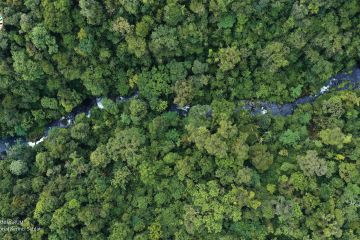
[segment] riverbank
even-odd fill
[[[263,101],[259,101],[239,100],[245,104],[241,108],[250,111],[252,115],[267,114],[286,116],[291,115],[298,106],[307,103],[312,103],[319,97],[325,94],[331,90],[339,91],[346,90],[355,90],[360,88],[360,68],[354,68],[352,72],[348,74],[344,73],[339,74],[328,80],[326,84],[322,87],[316,95],[302,97],[291,103],[280,104]],[[86,99],[81,105],[77,107],[71,112],[68,115],[64,116],[58,120],[51,122],[46,128],[43,136],[39,139],[33,142],[26,141],[26,139],[13,137],[7,138],[0,140],[0,153],[4,153],[12,146],[17,143],[26,144],[33,147],[42,142],[47,138],[50,130],[56,127],[61,128],[66,128],[71,126],[78,114],[85,113],[87,117],[91,117],[91,111],[92,107],[105,108],[102,102],[103,98]],[[173,104],[169,107],[169,111],[175,111],[180,114],[186,116],[192,106],[179,107],[177,104]],[[136,91],[134,95],[126,97],[122,96],[115,99],[116,102],[119,103],[139,97],[139,93]]]

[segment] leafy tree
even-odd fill
[[[169,3],[171,4],[166,5],[164,9],[164,20],[168,25],[175,26],[183,19],[185,11],[185,6],[174,3]]]
[[[297,144],[300,139],[298,132],[293,132],[292,130],[288,129],[281,135],[279,140],[284,144],[286,145],[290,145],[293,146]]]
[[[54,109],[54,110],[58,109],[58,103],[57,99],[53,98],[43,97],[41,100],[41,105],[45,108]]]
[[[124,130],[119,130],[114,137],[110,139],[106,146],[106,148],[110,158],[115,161],[123,161],[127,162],[130,166],[134,166],[138,164],[141,158],[142,147],[145,143],[146,139],[139,128],[131,128]]]
[[[126,41],[128,45],[128,51],[133,54],[137,57],[139,58],[146,54],[147,50],[147,46],[145,41],[146,40],[140,37],[136,37],[130,35],[126,37]]]
[[[315,176],[313,175],[321,176],[325,175],[327,171],[327,164],[325,160],[318,157],[318,155],[317,151],[313,150],[308,150],[304,156],[298,156],[297,160],[300,167],[304,174],[308,176]]]
[[[176,96],[173,102],[181,107],[183,107],[190,103],[194,97],[195,93],[194,92],[194,87],[192,81],[186,80],[180,80],[175,83],[174,91],[176,94]]]
[[[227,155],[228,148],[225,142],[221,137],[219,134],[212,134],[214,135],[209,136],[206,141],[205,144],[205,148],[209,154],[212,154],[220,158],[224,158],[228,156]]]
[[[137,23],[136,26],[135,30],[136,34],[137,35],[141,37],[145,37],[149,34],[151,29],[154,24],[154,20],[149,16],[145,15],[147,16],[143,16],[140,22]]]
[[[149,43],[149,48],[156,58],[160,60],[163,58],[177,56],[181,54],[181,49],[177,46],[179,46],[179,41],[177,37],[177,32],[175,28],[170,27],[162,25],[162,26],[157,27],[151,34],[151,40]]]
[[[146,103],[140,100],[135,99],[130,102],[129,110],[130,108],[130,117],[134,124],[138,124],[139,123],[146,117],[147,111],[147,107]]]
[[[355,164],[347,163],[340,163],[339,166],[339,174],[342,179],[344,179],[345,182],[358,182],[359,178],[359,173],[358,169]]]
[[[268,68],[270,72],[275,72],[279,69],[288,65],[290,63],[287,59],[288,54],[289,52],[289,48],[282,43],[278,42],[271,42],[262,50],[260,54],[264,58],[264,62],[263,63],[265,68]]]
[[[243,162],[248,159],[249,155],[249,147],[246,143],[246,139],[248,138],[248,134],[244,133],[240,133],[239,136],[234,143],[232,149],[236,157],[237,161],[239,161],[242,163],[240,164],[241,166]]]
[[[112,24],[112,30],[116,32],[118,32],[122,34],[127,34],[132,32],[132,27],[126,19],[122,17],[119,17],[115,19]]]
[[[152,109],[163,110],[168,104],[164,101],[160,100],[162,95],[167,95],[171,93],[171,89],[170,86],[171,80],[169,77],[168,73],[164,67],[160,67],[159,69],[154,68],[149,72],[147,71],[142,73],[139,77],[137,84],[140,90],[140,94],[150,101],[150,106]]]
[[[13,64],[14,70],[20,75],[23,80],[28,81],[35,81],[40,79],[44,76],[44,72],[42,68],[34,61],[28,57],[24,51],[14,51],[13,53],[12,51]]]
[[[71,12],[70,10],[72,6],[72,2],[68,0],[57,0],[53,1],[47,0],[41,0],[41,5],[43,9],[44,22],[46,27],[50,30],[54,32],[61,33],[67,33],[71,31],[73,26],[73,22],[71,16]],[[29,1],[26,2],[29,3]]]
[[[340,128],[338,127],[331,129],[327,129],[320,131],[319,135],[323,143],[335,146],[340,149],[343,148],[343,145],[351,142],[352,136],[351,134],[347,135],[343,134]]]
[[[164,1],[146,0],[83,0],[77,1],[61,0],[0,1],[3,23],[0,38],[0,219],[23,219],[22,228],[39,227],[39,231],[0,231],[0,239],[211,239],[360,239],[358,209],[360,193],[359,178],[360,137],[358,71],[349,73],[359,61],[360,30],[359,26],[360,2],[355,0],[341,1],[168,0]],[[95,106],[97,97],[102,98],[103,110]],[[69,126],[59,123],[74,118]],[[36,145],[31,147],[26,143],[36,141]]]
[[[95,166],[103,168],[105,168],[107,164],[109,164],[111,160],[109,156],[108,155],[107,150],[105,145],[100,145],[95,151],[91,153],[90,158],[91,163]]]
[[[12,161],[9,167],[9,170],[15,175],[19,176],[25,174],[28,170],[28,168],[25,162],[21,160],[14,160],[16,161]]]
[[[44,26],[40,25],[34,27],[31,32],[30,37],[32,41],[37,48],[41,50],[47,50],[49,54],[52,54],[57,53],[58,49],[58,47],[56,43],[55,37],[51,36]]]
[[[80,8],[81,8],[80,12],[82,15],[86,17],[87,22],[91,25],[99,25],[101,22],[103,18],[103,9],[101,4],[95,0],[86,1],[84,0],[80,0],[79,3]]]
[[[241,54],[239,50],[235,47],[230,47],[226,48],[221,48],[217,54],[217,57],[215,58],[215,62],[219,62],[219,66],[220,70],[225,72],[226,71],[233,69],[241,60]]]
[[[273,155],[269,152],[267,150],[267,146],[265,145],[260,144],[256,144],[252,146],[251,146],[249,151],[251,159],[251,163],[255,166],[255,168],[261,172],[265,171],[266,170],[270,167],[273,162]]]

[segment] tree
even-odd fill
[[[208,137],[205,141],[205,148],[209,154],[215,155],[217,157],[222,158],[226,158],[227,156],[228,148],[223,138],[221,138],[220,134],[212,134],[212,135]]]
[[[248,134],[246,133],[240,133],[238,138],[235,141],[233,145],[232,150],[234,153],[239,165],[240,165],[241,167],[245,160],[247,160],[249,156],[249,152],[250,148],[249,147],[246,143],[246,139],[248,138]]]
[[[216,55],[215,62],[219,62],[219,66],[220,70],[224,72],[233,69],[241,60],[241,54],[239,50],[235,47],[229,47],[225,48],[221,48],[217,54]]]
[[[150,239],[158,240],[161,239],[163,234],[162,235],[161,226],[159,223],[154,223],[150,225],[148,229],[149,229],[149,235]]]
[[[203,127],[199,127],[197,128],[191,128],[191,133],[189,137],[189,140],[193,141],[198,149],[201,150],[205,148],[205,146],[206,144],[209,152],[210,153],[216,154],[215,153],[212,147],[211,144],[217,140],[219,140],[215,137],[214,136],[211,142],[210,132],[207,128]],[[223,150],[221,153],[220,151],[220,155],[222,155],[224,154]],[[216,142],[220,145],[223,144],[220,142]]]
[[[233,15],[227,15],[223,17],[222,17],[217,25],[220,28],[225,28],[223,29],[232,28],[236,21],[236,17]]]
[[[360,176],[358,167],[355,166],[357,165],[350,163],[340,163],[339,166],[339,174],[342,179],[346,182],[348,183],[351,182],[358,183],[359,176],[359,174]]]
[[[104,168],[110,163],[111,159],[108,154],[107,151],[106,145],[100,145],[96,150],[91,153],[90,158],[91,163],[95,166],[102,168]]]
[[[154,21],[150,16],[146,15],[147,16],[143,16],[140,22],[139,21],[136,25],[135,31],[137,36],[145,38],[148,34],[149,34],[151,29],[154,24]]]
[[[321,176],[325,175],[327,171],[327,164],[325,160],[321,158],[318,157],[318,155],[317,151],[313,150],[308,150],[305,155],[296,157],[301,170],[303,171],[306,176],[315,176],[313,175]]]
[[[67,112],[71,112],[73,109],[74,108],[82,102],[82,97],[79,93],[74,90],[63,88],[59,90],[57,94],[61,105],[65,110]]]
[[[138,124],[146,117],[147,113],[147,106],[145,102],[141,100],[135,99],[133,100],[131,100],[129,108],[130,110],[130,117],[134,124]]]
[[[183,107],[191,103],[192,99],[193,99],[195,94],[194,92],[194,88],[193,84],[191,80],[179,80],[175,83],[174,90],[176,96],[173,102],[181,107]]]
[[[44,21],[46,27],[53,32],[62,33],[67,33],[71,31],[73,26],[72,18],[70,9],[73,7],[70,0],[41,0],[41,6],[43,7],[43,11]]]
[[[298,142],[300,139],[299,133],[297,131],[295,132],[290,129],[288,129],[281,135],[279,140],[284,144],[286,145],[295,146]]]
[[[164,20],[167,24],[171,26],[175,26],[179,24],[179,22],[181,22],[184,16],[185,10],[185,6],[174,3],[170,3],[164,7]]]
[[[58,104],[57,99],[54,98],[44,97],[41,100],[41,105],[45,108],[47,108],[57,110],[58,108]]]
[[[133,54],[137,57],[140,58],[147,53],[147,45],[145,39],[143,39],[143,38],[130,35],[129,34],[126,38],[126,41],[128,45],[128,51]]]
[[[289,48],[282,43],[280,42],[271,42],[259,53],[264,60],[263,63],[263,67],[267,69],[272,73],[276,72],[281,68],[286,66],[290,63],[287,59],[287,57],[289,53]]]
[[[88,144],[91,143],[91,139],[89,139],[90,135],[90,127],[88,123],[84,122],[78,122],[80,123],[76,123],[71,129],[71,137],[75,139],[79,140]]]
[[[204,4],[202,0],[191,0],[190,6],[190,10],[197,14],[201,15],[205,13],[205,8]]]
[[[331,145],[335,146],[340,149],[343,148],[343,145],[351,142],[352,138],[352,135],[350,134],[346,135],[342,133],[341,129],[338,127],[334,127],[336,128],[328,129],[327,129],[320,131],[319,135],[323,143],[328,144],[326,145]]]
[[[164,110],[167,106],[167,102],[162,100],[161,96],[165,96],[169,95],[172,91],[171,90],[171,80],[168,71],[162,66],[158,68],[152,68],[151,71],[146,71],[142,72],[138,79],[137,84],[139,88],[140,95],[145,97],[149,102],[151,108],[159,111]]]
[[[202,74],[207,72],[209,67],[210,66],[206,63],[203,63],[198,60],[196,60],[193,62],[192,71],[195,74]]]
[[[131,128],[124,130],[118,130],[115,136],[108,141],[106,148],[110,158],[115,161],[122,161],[127,162],[128,165],[134,167],[139,163],[142,151],[142,147],[144,146],[146,139],[142,132],[139,128]]]
[[[27,163],[21,160],[14,160],[16,161],[12,161],[9,167],[9,170],[15,175],[19,176],[25,174],[28,170]]]
[[[115,19],[112,24],[112,29],[115,33],[116,32],[126,35],[132,32],[132,27],[125,18],[121,17],[119,17]]]
[[[168,27],[168,26],[161,25],[154,30],[151,35],[151,40],[149,43],[149,48],[155,57],[161,61],[164,58],[179,56],[181,53],[181,49],[177,46],[179,46],[179,42],[177,36],[177,32],[175,28]]]
[[[111,228],[111,232],[109,238],[110,240],[123,239],[128,239],[132,238],[133,234],[132,230],[129,227],[126,223],[120,222],[116,222],[112,224]]]
[[[111,184],[115,187],[120,187],[120,188],[125,190],[126,189],[126,185],[129,181],[131,173],[129,169],[126,167],[122,167],[124,168],[119,168],[114,171],[114,176],[112,180],[111,179]]]
[[[28,81],[33,81],[40,80],[44,75],[43,69],[42,69],[40,65],[28,57],[24,51],[14,51],[12,52],[13,64],[14,70],[21,76],[23,80]]]
[[[252,146],[251,146],[249,151],[250,155],[251,162],[255,167],[255,168],[261,172],[265,171],[270,167],[273,162],[273,155],[267,151],[267,146],[265,145],[260,144],[256,144]]]
[[[122,6],[128,13],[137,15],[139,10],[140,4],[141,3],[136,0],[120,0],[118,1],[121,7]],[[143,4],[147,5],[149,4],[153,4],[150,0],[150,2],[145,1]]]
[[[103,19],[103,9],[100,3],[94,0],[80,0],[79,3],[80,9],[81,7],[80,13],[84,16],[85,16],[88,23],[88,24],[93,25],[100,25]]]
[[[50,169],[53,167],[53,160],[48,153],[49,152],[38,152],[36,156],[35,165],[40,173],[45,173]]]
[[[107,94],[109,90],[109,86],[106,81],[106,80],[110,73],[106,67],[104,67],[98,65],[98,66],[94,67],[90,67],[86,69],[86,71],[82,74],[81,79],[82,79],[85,86],[93,95],[98,96],[102,96]]]
[[[47,30],[43,25],[37,25],[37,26],[33,28],[31,32],[30,37],[32,41],[37,48],[41,50],[47,50],[49,54],[53,54],[58,52],[58,46],[57,46],[55,37],[50,35],[50,34]]]

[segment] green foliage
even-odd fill
[[[14,71],[18,73],[24,81],[34,81],[38,80],[42,78],[44,74],[44,72],[40,65],[31,59],[27,55],[24,51],[14,51],[12,54]]]
[[[168,74],[169,74],[162,65],[159,69],[154,68],[150,71],[146,71],[141,74],[137,82],[140,92],[140,94],[144,96],[149,102],[152,109],[160,110],[164,110],[167,106],[167,102],[161,100],[160,97],[163,95],[167,95],[171,93],[171,87],[170,89],[171,80]]]
[[[47,50],[49,54],[53,54],[58,52],[58,47],[56,44],[56,42],[55,37],[51,36],[44,26],[39,25],[35,27],[34,27],[31,32],[30,37],[35,46],[40,50]]]
[[[4,25],[0,35],[0,148],[6,148],[5,143],[21,137],[20,141],[0,156],[0,219],[20,219],[23,227],[39,227],[40,231],[0,231],[0,239],[88,239],[92,240],[113,239],[207,239],[211,240],[266,239],[360,239],[359,219],[360,179],[359,171],[360,147],[360,99],[358,90],[330,91],[316,98],[315,103],[298,106],[291,116],[275,116],[270,113],[254,116],[242,107],[244,100],[272,103],[293,103],[296,99],[316,94],[330,77],[346,72],[359,62],[360,26],[360,3],[356,0],[304,1],[206,0],[79,0],[9,0],[0,2]],[[32,148],[25,143],[39,140],[49,124],[71,112],[77,115],[72,126],[51,129],[45,140]],[[104,109],[92,108],[90,116],[82,113],[97,96],[101,98]],[[175,104],[180,107],[191,106],[189,112],[175,110]]]
[[[126,41],[128,45],[128,51],[133,54],[137,57],[139,58],[143,56],[146,52],[147,50],[147,46],[144,38],[131,36],[130,35],[126,37]]]
[[[343,134],[340,128],[339,127],[335,127],[337,128],[323,130],[319,133],[320,139],[321,137],[322,142],[326,144],[335,146],[340,149],[343,148],[343,145],[351,142],[352,138],[352,136],[351,134],[347,135]]]
[[[142,17],[141,21],[136,24],[136,26],[135,31],[138,36],[142,37],[146,37],[149,33],[154,23],[154,20],[149,16],[145,16],[143,17]]]
[[[229,28],[233,27],[234,23],[235,23],[236,19],[233,15],[228,15],[221,18],[221,19],[218,24],[217,24],[219,28]]]
[[[286,67],[289,63],[290,62],[286,59],[289,53],[290,52],[288,48],[283,44],[279,42],[271,42],[261,51],[261,55],[264,59],[264,68],[266,68],[271,72],[276,72],[282,67]]]
[[[111,159],[109,157],[107,153],[106,146],[104,145],[100,145],[95,151],[91,153],[90,158],[91,163],[95,166],[103,168],[107,166],[106,165],[110,163]]]
[[[126,161],[130,166],[134,166],[140,161],[141,157],[141,153],[142,149],[141,148],[146,140],[145,136],[142,133],[140,129],[136,128],[129,128],[131,129],[122,130],[118,131],[114,138],[109,139],[109,141],[106,146],[110,159],[117,161]]]
[[[4,125],[0,132],[2,136],[38,131],[65,111],[69,111],[80,104],[81,100],[95,96],[113,96],[117,94],[126,95],[131,88],[139,87],[137,79],[146,71],[158,68],[163,83],[147,99],[152,98],[151,109],[163,111],[173,102],[183,106],[187,104],[205,104],[225,98],[248,99],[260,98],[274,102],[290,102],[301,96],[315,94],[327,79],[342,70],[349,70],[356,63],[359,38],[356,17],[359,12],[359,7],[356,1],[343,2],[309,3],[302,2],[258,3],[254,1],[205,1],[201,0],[183,1],[115,1],[81,0],[76,3],[69,0],[9,2],[2,3],[5,26],[0,44],[2,50],[0,99],[10,99],[19,106],[16,111],[0,110]],[[344,123],[342,114],[350,101],[350,97],[330,97],[315,114],[314,122],[324,129],[331,128]],[[175,78],[168,82],[162,67],[173,61],[193,62],[192,72],[184,78]],[[17,115],[17,124],[7,121],[13,114]],[[44,98],[57,99],[58,104],[44,102]],[[321,118],[317,117],[321,112],[329,116]],[[149,95],[149,91],[143,91],[144,95]]]
[[[28,168],[25,162],[20,160],[14,160],[16,161],[12,161],[9,167],[10,172],[15,175],[19,176],[25,174],[28,170]]]
[[[130,117],[132,121],[134,124],[138,124],[146,117],[147,111],[147,107],[146,103],[140,100],[136,99],[135,99],[130,102],[130,107],[129,105],[130,111]]]
[[[169,25],[176,26],[183,18],[185,10],[185,6],[176,4],[174,3],[170,3],[170,4],[165,6],[164,11],[164,21]]]
[[[298,156],[297,160],[301,170],[303,171],[305,175],[310,176],[315,176],[313,175],[321,176],[326,174],[327,170],[327,165],[325,160],[318,157],[318,153],[314,150],[308,150],[304,156]]]
[[[215,58],[215,62],[219,62],[219,67],[221,71],[228,71],[235,68],[235,67],[241,60],[241,54],[239,50],[235,47],[229,47],[227,48],[221,48],[217,54],[216,53],[217,57]]]
[[[86,17],[87,23],[91,25],[98,25],[100,24],[103,17],[103,13],[102,12],[103,10],[101,4],[95,0],[89,0],[91,1],[85,0],[80,0],[79,3],[80,9],[80,14]]]
[[[43,13],[45,26],[50,30],[54,32],[61,33],[67,33],[71,31],[73,26],[73,22],[71,18],[71,12],[72,2],[69,0],[41,0],[41,5],[43,8]],[[28,3],[31,1],[27,1]]]
[[[190,104],[195,94],[194,93],[195,90],[193,84],[191,80],[180,80],[175,83],[174,91],[176,94],[176,96],[173,102],[181,107],[185,107],[183,106]]]
[[[41,105],[45,108],[54,109],[54,110],[58,109],[58,104],[57,99],[45,97],[41,99]]]
[[[267,151],[267,147],[266,145],[256,144],[250,147],[250,151],[251,161],[255,168],[262,172],[266,170],[270,167],[273,162],[273,155]]]
[[[292,130],[288,129],[281,135],[279,140],[284,144],[287,145],[295,146],[293,145],[297,144],[300,139],[299,133],[297,132],[293,132]]]
[[[149,48],[155,57],[161,61],[161,59],[166,58],[173,57],[177,56],[181,54],[181,50],[179,47],[179,41],[177,37],[176,30],[175,28],[167,26],[160,26],[153,31],[151,35],[151,40],[149,43]]]
[[[348,163],[340,163],[339,168],[339,174],[342,179],[346,182],[359,182],[359,171],[358,167],[354,164]]]

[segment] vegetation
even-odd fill
[[[244,99],[277,102],[291,102],[300,97],[315,93],[332,75],[350,70],[360,58],[360,2],[355,0],[308,1],[278,0],[261,1],[245,0],[140,0],[86,0],[28,0],[24,1],[0,1],[0,8],[4,17],[4,27],[0,33],[0,136],[23,136],[31,140],[41,137],[49,122],[60,118],[89,98],[104,96],[104,109],[92,108],[90,119],[84,113],[78,115],[70,128],[52,128],[47,139],[33,148],[22,144],[14,145],[0,162],[0,219],[22,219],[21,226],[26,229],[37,227],[36,231],[0,231],[0,239],[49,239],[53,240],[82,239],[100,240],[213,239],[229,240],[246,239],[344,239],[355,240],[360,238],[360,105],[360,94],[358,90],[331,92],[322,96],[313,104],[301,105],[291,116],[253,115],[237,106],[237,100]],[[181,107],[192,105],[188,115],[182,116],[168,109],[173,102]],[[140,97],[118,103],[112,100],[117,96],[130,95],[137,91]]]

